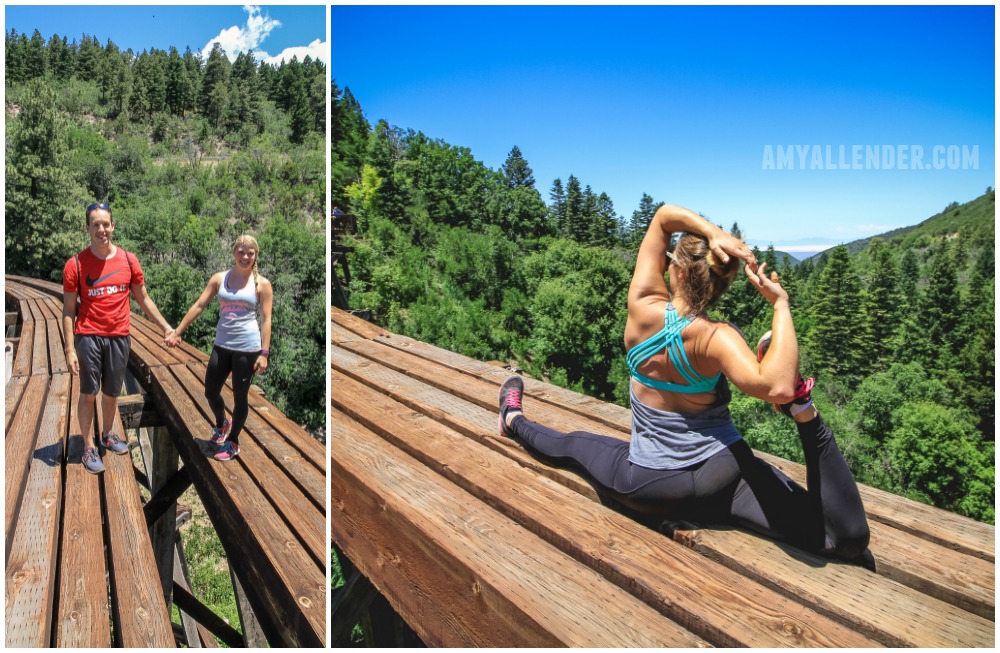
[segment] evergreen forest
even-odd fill
[[[13,29],[5,34],[6,145],[5,272],[61,282],[64,261],[88,245],[84,209],[92,201],[110,201],[116,225],[114,243],[136,253],[143,266],[149,293],[169,323],[177,325],[213,273],[231,267],[233,242],[241,233],[252,233],[260,242],[259,270],[274,286],[272,355],[267,373],[255,379],[270,401],[321,439],[325,428],[326,247],[325,243],[327,79],[325,63],[308,57],[275,65],[257,62],[250,53],[239,53],[232,62],[218,44],[209,52],[122,49],[110,39],[104,44],[85,34],[80,38],[19,34]],[[217,301],[184,333],[184,339],[208,353],[212,346],[218,314]]]
[[[488,168],[467,148],[380,121],[369,123],[356,96],[333,81],[331,110],[331,202],[358,219],[358,235],[352,238],[350,308],[371,310],[374,321],[385,328],[477,359],[505,361],[526,374],[627,407],[628,378],[623,341],[627,291],[638,245],[660,201],[645,193],[632,211],[620,215],[608,196],[571,173],[550,182],[535,179],[527,158],[514,143],[501,170]],[[839,246],[799,263],[770,249],[755,254],[778,271],[791,297],[804,374],[817,379],[813,396],[859,481],[989,523],[995,523],[995,342],[995,191],[988,187],[983,195],[963,204],[953,203],[913,227],[855,244]],[[804,461],[792,422],[734,388],[732,418],[751,446],[798,462]],[[770,305],[740,276],[709,316],[738,324],[752,347],[771,324]],[[739,224],[720,225],[739,235]]]

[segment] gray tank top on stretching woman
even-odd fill
[[[632,433],[630,446],[629,461],[640,466],[656,470],[681,469],[703,461],[719,451],[740,440],[741,436],[731,419],[728,406],[731,396],[726,377],[721,376],[716,386],[717,397],[711,408],[696,414],[688,414],[666,411],[647,406],[640,401],[630,386],[632,417]]]
[[[257,300],[256,287],[252,274],[244,288],[232,290],[229,286],[231,270],[225,276],[218,293],[220,309],[215,345],[232,351],[251,352],[261,350],[261,336],[256,314]]]

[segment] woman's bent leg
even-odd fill
[[[829,429],[818,415],[815,419],[797,425],[806,459],[808,489],[804,489],[780,471],[754,456],[749,447],[742,441],[730,447],[738,461],[742,478],[733,495],[731,515],[736,523],[770,536],[780,538],[810,550],[834,553],[848,559],[859,558],[866,550],[871,537],[857,485]]]

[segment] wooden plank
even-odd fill
[[[494,450],[503,453],[539,474],[555,480],[596,501],[598,497],[591,484],[575,473],[554,467],[534,457],[513,440],[498,435],[496,412],[472,404],[450,393],[432,387],[342,349],[334,348],[329,352],[333,375],[331,382],[331,401],[335,407],[341,398],[350,393],[349,385],[341,386],[337,372],[376,389],[388,397],[405,404],[413,410],[429,416]]]
[[[398,352],[405,352],[425,359],[453,372],[494,383],[498,385],[515,372],[480,361],[407,337],[385,331],[367,322],[338,309],[331,309],[332,332],[349,341],[356,341],[360,338],[371,340],[385,347],[387,352],[380,355],[380,360],[392,360]],[[629,427],[631,416],[629,409],[524,376],[525,394],[538,401],[582,415],[589,419],[613,428],[620,428],[623,421]],[[339,327],[355,335],[347,336]]]
[[[552,646],[625,647],[695,646],[702,644],[697,638],[582,565],[530,535],[517,524],[454,487],[363,428],[335,423],[330,437],[337,450],[331,476],[336,517],[332,524],[337,542],[401,613],[429,646]]]
[[[26,376],[31,376],[32,355],[34,347],[33,343],[34,337],[34,323],[29,320],[22,325],[20,336],[20,340],[15,355],[11,373],[11,377]]]
[[[112,598],[111,602],[117,645],[127,647],[175,647],[175,642],[169,612],[164,600],[149,533],[146,527],[139,490],[134,477],[130,456],[107,453],[102,459],[107,469],[102,475],[106,513],[108,557]],[[116,412],[113,429],[117,434],[125,433]]]
[[[60,374],[53,377],[45,401],[37,442],[37,448],[32,452],[24,499],[6,567],[5,641],[7,647],[47,647],[51,645],[52,621],[56,599],[56,571],[51,562],[55,559],[62,503],[62,482],[63,442],[67,426],[69,375]]]
[[[28,379],[24,376],[20,376],[10,378],[5,387],[5,437],[10,432],[12,419],[18,406],[23,396],[25,387]]]
[[[839,564],[820,556],[797,550],[790,557],[789,546],[739,530],[705,530],[675,531],[675,539],[738,572],[807,605],[891,647],[993,647],[995,626],[992,621],[926,595],[918,591],[853,565]],[[862,604],[857,597],[866,597]]]
[[[79,432],[77,409],[79,397],[79,377],[71,377],[69,425],[66,449],[65,482],[62,538],[59,550],[59,599],[55,630],[55,646],[62,648],[109,648],[111,644],[110,614],[108,604],[107,569],[104,551],[103,516],[99,476],[87,473],[80,462],[84,447],[84,437]],[[87,442],[93,442],[94,434],[92,425],[86,436]]]
[[[872,646],[878,644],[815,612],[718,565],[623,516],[527,470],[505,457],[479,447],[467,438],[356,383],[338,402],[352,418],[363,420],[363,427],[374,431],[453,482],[576,559],[582,561],[664,613],[678,623],[717,646]],[[355,445],[354,438],[331,443],[331,455],[336,461]]]
[[[980,558],[962,553],[905,532],[876,523],[872,529],[871,550],[879,552],[878,561],[879,573],[928,595],[990,620],[995,620],[995,565]]]
[[[5,559],[9,556],[10,548],[27,477],[30,458],[34,452],[38,428],[49,383],[48,377],[34,375],[27,381],[26,396],[30,398],[22,402],[22,406],[12,420],[12,426],[5,439],[5,532],[6,538]]]
[[[322,646],[325,632],[326,592],[325,570],[318,567],[290,532],[283,520],[263,497],[253,482],[243,471],[238,457],[234,463],[222,463],[210,460],[191,434],[200,431],[209,412],[203,395],[191,396],[169,368],[157,368],[153,371],[151,391],[160,406],[172,406],[165,416],[172,436],[185,465],[189,467],[199,495],[227,553],[228,559],[245,587],[254,587],[251,603],[272,646]]]
[[[37,304],[38,300],[29,300],[28,305],[33,314],[34,332],[32,343],[32,356],[31,371],[32,375],[38,375],[49,376],[51,372],[49,362],[49,356],[48,333],[44,316]]]

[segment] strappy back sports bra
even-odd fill
[[[694,370],[689,361],[683,346],[681,331],[694,320],[689,317],[681,317],[671,303],[667,302],[663,329],[627,352],[626,360],[632,377],[642,384],[655,389],[686,394],[709,392],[714,390],[721,376],[721,371],[712,377],[704,377]],[[686,384],[666,382],[649,378],[636,371],[639,366],[665,348],[671,363],[684,379]]]

